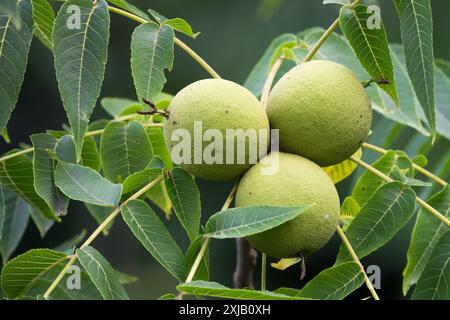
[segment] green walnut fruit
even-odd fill
[[[303,254],[311,254],[325,245],[335,232],[340,213],[340,203],[338,194],[332,181],[324,170],[316,164],[309,160],[300,156],[286,153],[278,153],[272,152],[264,160],[279,161],[279,169],[271,175],[264,175],[262,169],[267,165],[260,162],[247,171],[239,183],[236,196],[236,207],[242,207],[260,205],[285,206],[307,204],[316,204],[292,220],[270,230],[248,237],[251,244],[260,251],[277,258],[290,258],[297,257]]]
[[[260,158],[266,154],[270,140],[269,136],[270,130],[268,118],[257,98],[249,91],[243,87],[230,81],[219,79],[208,79],[195,82],[182,89],[172,100],[168,109],[169,115],[164,125],[165,140],[174,162],[195,176],[207,180],[223,181],[232,179],[242,174]]]
[[[311,61],[295,67],[283,76],[274,87],[269,96],[267,111],[271,127],[279,130],[280,144],[280,150],[305,157],[315,162],[321,166],[329,166],[342,162],[355,153],[366,139],[370,130],[372,119],[372,110],[370,100],[362,84],[350,70],[339,64],[328,61]]]

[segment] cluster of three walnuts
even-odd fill
[[[224,133],[228,129],[279,129],[279,152],[270,152],[264,160],[278,160],[278,170],[268,175],[263,173],[261,161],[256,164],[216,164],[197,163],[193,160],[180,165],[195,176],[207,180],[230,180],[242,175],[236,194],[236,207],[263,205],[286,206],[305,204],[315,204],[311,209],[288,222],[271,230],[249,237],[249,241],[257,249],[272,257],[289,258],[313,253],[327,243],[334,233],[340,215],[340,200],[334,184],[322,167],[337,164],[347,159],[358,150],[367,137],[371,126],[372,114],[370,99],[361,83],[351,71],[344,66],[328,61],[312,61],[297,66],[284,75],[271,90],[266,112],[255,96],[242,86],[226,80],[212,79],[198,81],[181,90],[174,98],[169,107],[169,115],[164,126],[166,143],[170,152],[175,145],[171,135],[178,129],[184,129],[194,135],[194,123],[200,121],[203,129],[216,129]],[[224,143],[223,156],[237,150],[226,150],[237,146]],[[194,157],[194,142],[192,144],[192,157]]]

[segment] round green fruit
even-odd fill
[[[247,171],[239,183],[236,196],[236,207],[243,207],[257,205],[289,206],[292,205],[311,204],[315,205],[292,220],[270,230],[248,237],[251,244],[260,251],[277,258],[290,258],[297,257],[303,254],[311,254],[325,245],[333,235],[339,220],[340,210],[340,203],[338,194],[332,181],[323,169],[308,159],[292,154],[273,152],[266,157],[271,161],[279,161],[279,169],[272,175],[263,175],[261,169],[267,165],[260,162]]]
[[[280,142],[280,150],[305,157],[315,162],[321,166],[329,166],[342,162],[355,153],[366,139],[370,130],[372,119],[372,110],[370,100],[362,84],[350,70],[339,64],[328,61],[310,61],[295,67],[283,76],[274,87],[269,96],[267,111],[271,127],[279,130]]]
[[[270,129],[268,118],[257,98],[245,88],[233,82],[220,79],[208,79],[195,82],[181,90],[173,99],[168,108],[169,116],[164,125],[165,140],[174,162],[195,176],[207,180],[225,181],[230,180],[241,175],[262,156],[266,154],[268,149]],[[185,133],[191,137],[190,142],[185,139]],[[265,138],[260,140],[260,133]]]

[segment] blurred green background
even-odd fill
[[[152,8],[169,17],[182,17],[191,23],[195,31],[200,31],[201,35],[195,40],[180,36],[225,78],[242,83],[271,40],[283,32],[296,32],[312,26],[327,27],[337,16],[339,8],[335,5],[324,6],[320,0],[284,0],[280,1],[236,0],[160,0],[146,1],[130,0],[143,9]],[[29,143],[29,135],[49,129],[58,129],[67,121],[58,92],[54,72],[52,53],[34,39],[27,73],[20,98],[8,127],[12,140],[11,146],[1,142],[1,153],[21,143]],[[108,237],[99,238],[94,244],[111,262],[113,266],[119,270],[139,277],[139,281],[127,287],[130,297],[138,299],[151,299],[174,290],[176,283],[165,270],[160,267],[133,236],[122,221],[117,221]],[[101,97],[113,96],[135,98],[130,69],[130,36],[137,23],[112,13],[111,35],[108,64]],[[408,228],[382,249],[363,261],[365,265],[375,264],[381,267],[382,276],[380,296],[386,299],[401,298],[401,275],[406,259],[406,250],[408,245],[410,224]],[[96,227],[95,223],[81,204],[72,202],[68,215],[61,224],[54,226],[45,239],[41,239],[35,227],[31,223],[24,238],[15,254],[23,252],[31,248],[51,247],[85,229],[90,232]],[[235,261],[235,245],[233,240],[212,241],[211,258],[211,279],[232,286],[232,277]],[[173,72],[169,73],[165,92],[175,93],[191,82],[208,77],[204,70],[177,47]],[[450,44],[448,40],[450,1],[433,0],[435,56],[450,60]],[[212,183],[199,181],[202,197],[203,219],[218,211],[233,183]],[[323,269],[332,265],[340,243],[336,236],[324,249],[307,259],[307,281]],[[283,286],[300,287],[298,266],[283,272],[268,268],[268,289],[274,289]],[[397,17],[391,0],[369,2],[381,5],[383,19],[391,42],[400,42],[400,32]],[[175,219],[166,222],[184,248],[187,244],[187,239]],[[362,298],[370,295],[364,286],[351,297]],[[98,105],[91,120],[107,117]],[[349,182],[338,185],[342,198],[348,193]],[[255,283],[259,283],[258,269],[256,269]]]

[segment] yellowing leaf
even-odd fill
[[[353,197],[349,196],[350,197],[346,197],[341,207],[341,213],[340,218],[344,224],[344,232],[348,226],[360,211],[360,206],[356,200]]]
[[[328,173],[328,174],[335,184],[343,180],[352,174],[355,169],[357,168],[357,164],[355,164],[352,160],[348,159],[336,165],[322,168]],[[358,157],[356,158],[361,159],[362,155],[362,151],[363,150],[359,149],[358,150],[353,156]]]
[[[271,266],[272,267],[279,270],[285,270],[290,267],[300,262],[301,260],[301,258],[287,258],[285,259],[281,259],[276,263],[272,263],[270,264]]]

